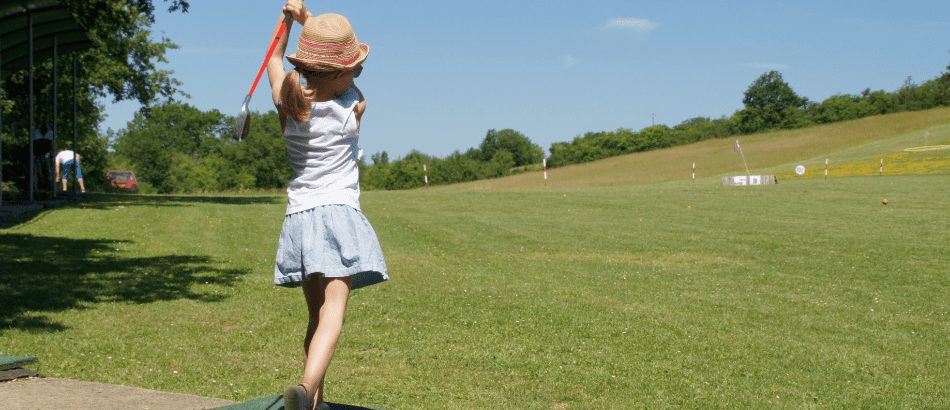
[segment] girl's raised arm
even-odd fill
[[[272,90],[272,94],[275,106],[279,108],[281,85],[286,75],[283,64],[283,59],[286,51],[292,24],[287,24],[273,53],[268,60],[267,67],[268,77]],[[270,38],[276,37],[286,13],[290,13],[295,21],[303,25],[310,15],[302,0],[289,0],[284,7],[280,18]]]

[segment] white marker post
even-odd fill
[[[880,175],[883,175],[883,159],[881,159],[880,166]]]
[[[824,179],[827,180],[828,172],[828,164],[829,160],[826,157],[826,163]]]
[[[692,182],[695,183],[695,170],[696,166],[694,162],[693,164],[692,175]]]
[[[429,189],[429,185],[427,175],[427,168],[425,163],[424,166],[424,173],[425,183],[426,189]]]
[[[544,183],[544,187],[547,188],[547,180],[546,163],[546,159],[543,159],[543,167]]]

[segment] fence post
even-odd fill
[[[427,176],[427,168],[425,163],[424,166],[424,173],[425,183],[426,189],[429,189],[429,184]]]
[[[544,183],[544,187],[547,188],[547,180],[546,163],[546,159],[543,159],[543,167]]]

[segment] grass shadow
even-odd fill
[[[286,200],[286,196],[272,195],[225,196],[155,195],[120,194],[86,194],[80,199],[61,205],[65,207],[78,207],[99,210],[111,209],[122,206],[127,207],[178,207],[193,206],[197,204],[252,205],[283,204]],[[47,210],[40,209],[0,218],[0,229],[7,229],[33,221]],[[4,205],[16,205],[12,202],[5,201]]]
[[[103,209],[118,206],[166,206],[170,207],[191,206],[197,204],[246,205],[255,205],[278,204],[286,201],[286,196],[246,196],[172,195],[140,195],[118,194],[90,194],[79,206],[96,209]]]
[[[216,302],[223,300],[223,296],[205,294],[193,291],[193,285],[203,283],[232,286],[241,275],[250,273],[244,270],[215,268],[210,257],[194,255],[176,255],[145,257],[121,257],[115,253],[115,244],[124,242],[107,239],[74,239],[5,233],[0,239],[0,334],[11,328],[33,332],[61,331],[67,328],[65,324],[52,321],[47,314],[73,309],[86,309],[100,303],[115,302],[140,304],[182,299]]]

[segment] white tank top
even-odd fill
[[[287,215],[307,210],[318,206],[339,204],[348,205],[359,210],[359,176],[357,166],[360,151],[357,145],[359,136],[355,111],[359,98],[355,89],[350,88],[335,100],[324,102],[314,102],[311,106],[310,119],[301,125],[288,116],[284,133],[288,154],[293,170],[293,175],[288,184],[288,198]]]

